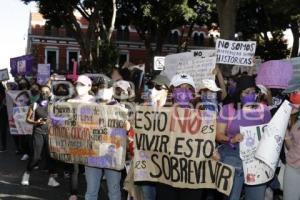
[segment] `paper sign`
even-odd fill
[[[292,108],[290,104],[287,100],[285,100],[272,119],[268,124],[266,131],[259,144],[255,155],[256,158],[262,161],[266,164],[274,171],[275,171],[277,166],[281,149],[283,144],[286,131]]]
[[[8,71],[7,69],[1,69],[0,72],[0,81],[4,81],[9,80],[9,76]]]
[[[50,64],[38,64],[37,82],[38,84],[42,85],[46,85],[48,83],[50,76]]]
[[[268,61],[261,64],[256,79],[256,84],[264,85],[265,86],[269,88],[275,88],[284,89],[288,87],[289,82],[292,78],[293,71],[293,67],[291,63],[281,60],[270,60],[272,61]]]
[[[224,194],[229,195],[232,187],[234,175],[234,167],[229,166],[211,159],[215,148],[216,124],[216,117],[215,112],[203,111],[192,109],[186,109],[174,107],[170,108],[165,107],[155,111],[151,106],[138,106],[136,110],[134,130],[135,131],[134,168],[134,182],[142,181],[163,183],[176,188],[187,188],[191,189],[208,188],[216,189]]]
[[[28,107],[30,104],[30,93],[29,91],[11,90],[7,90],[6,93],[6,101],[7,107],[10,132],[12,135],[25,134],[32,134],[32,129],[28,128],[27,124],[26,126],[21,122],[23,119],[26,124],[26,118]]]
[[[155,56],[154,59],[154,70],[157,70],[161,71],[165,69],[165,57],[163,57]]]
[[[263,136],[264,138],[265,131],[267,124],[263,125],[244,127],[240,127],[240,131],[243,136],[243,139],[241,143],[240,141],[240,159],[241,157],[243,163],[244,179],[245,184],[250,185],[257,185],[265,183],[271,180],[274,176],[275,171],[274,171],[267,165],[263,162],[256,158],[255,159],[255,154],[260,141]]]
[[[234,65],[249,66],[253,66],[254,62],[253,61],[256,49],[256,42],[240,41],[234,41],[219,39],[217,39],[216,43],[217,59],[217,63],[224,64]]]
[[[216,56],[216,50],[212,49],[214,50],[209,50],[205,49],[207,50],[191,50],[191,54],[192,53],[194,57],[199,57],[203,58],[212,57]]]
[[[22,75],[31,76],[32,74],[33,67],[34,61],[34,57],[31,55],[25,55],[23,56],[12,58],[10,60],[11,74],[14,76]]]
[[[13,117],[17,132],[18,135],[31,135],[33,131],[33,125],[26,122],[27,115],[29,108],[29,106],[24,106],[22,107],[14,107],[13,110]]]
[[[200,57],[194,57],[192,53],[190,52],[186,52],[188,53],[184,53],[174,54],[166,56],[165,63],[166,68],[163,72],[164,76],[165,75],[171,80],[173,76],[179,73],[184,73],[188,74],[193,77],[193,79],[195,83],[197,89],[199,89],[203,88],[202,81],[204,79],[210,79],[214,80],[215,76],[212,72],[215,67],[216,61],[216,57],[208,57],[204,58]]]
[[[107,105],[92,103],[88,104],[68,103],[56,103],[50,105],[49,112],[49,147],[51,155],[54,159],[60,160],[69,163],[76,163],[94,167],[105,168],[120,170],[124,168],[125,164],[127,133],[125,129],[123,129],[125,121],[127,118],[127,109],[124,108],[118,105]]]

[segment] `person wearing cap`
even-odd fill
[[[209,79],[205,79],[201,81],[203,86],[201,90],[200,88],[199,94],[200,94],[201,105],[204,110],[217,111],[218,111],[218,103],[217,92],[221,91],[221,90],[216,84],[214,80]]]
[[[300,192],[299,188],[300,182],[300,117],[299,113],[300,101],[300,80],[298,76],[290,81],[289,85],[285,91],[284,89],[284,93],[288,95],[289,99],[292,104],[294,108],[291,116],[289,128],[287,131],[285,138],[285,147],[287,148],[286,157],[286,165],[284,174],[283,185],[283,196],[284,200],[296,200],[300,199]]]
[[[92,82],[90,78],[88,76],[84,75],[80,75],[75,83],[76,83],[76,88],[75,86],[76,94],[75,98],[67,100],[69,101],[67,102],[74,103],[92,103],[96,101],[94,96],[90,95],[89,93],[92,87]],[[78,181],[79,169],[79,165],[74,163],[71,178],[71,195],[68,200],[75,200],[77,199],[78,189]],[[89,188],[92,183],[89,182],[87,177],[86,176],[87,183],[87,187]],[[89,169],[88,167],[84,167],[87,168],[84,170],[88,171]]]
[[[162,107],[166,104],[168,93],[168,85],[170,84],[170,80],[165,76],[161,75],[157,75],[152,81],[152,83],[149,87],[150,91],[150,105],[154,106],[155,107]]]
[[[101,76],[97,81],[98,89],[97,94],[96,92],[96,97],[97,101],[104,102],[108,102],[112,101],[113,97],[113,81],[107,77],[107,78]]]
[[[189,75],[185,73],[181,73],[174,76],[171,80],[169,87],[172,94],[172,98],[173,106],[177,107],[186,108],[193,108],[193,102],[195,91],[195,84],[192,77]],[[174,200],[197,200],[201,199],[203,189],[196,189],[178,188],[172,187],[172,186],[160,183],[157,183],[156,191],[157,193],[156,199],[159,200],[171,199]]]
[[[237,82],[236,94],[234,103],[224,105],[220,112],[217,124],[216,141],[222,144],[218,150],[221,162],[235,167],[235,173],[232,191],[228,197],[229,200],[239,200],[240,198],[244,182],[243,164],[240,157],[239,144],[243,139],[240,129],[241,126],[254,126],[268,123],[271,119],[271,115],[270,111],[266,105],[256,102],[257,93],[254,78],[249,76],[242,76]],[[245,186],[245,200],[264,200],[265,196],[266,184],[251,186]]]

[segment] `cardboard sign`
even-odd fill
[[[268,61],[261,64],[256,79],[256,84],[264,85],[265,86],[269,88],[275,88],[284,89],[288,87],[289,82],[292,78],[293,72],[293,67],[291,63],[281,60],[270,60],[272,61]]]
[[[165,63],[166,68],[163,72],[164,76],[165,75],[171,80],[173,76],[179,73],[184,73],[188,74],[193,77],[193,79],[195,83],[197,89],[199,89],[203,88],[202,81],[204,79],[210,79],[214,80],[215,76],[212,72],[215,67],[216,61],[216,57],[208,57],[204,58],[200,57],[194,57],[192,53],[190,52],[186,52],[188,53],[184,53],[174,54],[166,56]]]
[[[266,132],[265,130],[267,126],[266,124],[264,125],[253,126],[245,127],[240,127],[240,131],[243,136],[243,139],[241,143],[240,141],[240,158],[242,159],[243,163],[244,179],[246,184],[249,185],[257,185],[265,183],[271,180],[274,176],[275,171],[274,171],[267,165],[263,162],[256,158],[255,159],[255,154],[260,141]]]
[[[234,41],[219,39],[217,39],[216,43],[217,59],[217,63],[224,64],[234,65],[249,66],[253,66],[254,64],[253,60],[254,58],[256,47],[256,42],[240,41]]]
[[[32,134],[32,128],[27,128],[31,126],[30,125],[26,123],[26,114],[27,116],[28,107],[30,104],[30,92],[28,91],[12,90],[7,90],[6,93],[6,101],[7,107],[10,132],[12,135],[25,134]],[[24,120],[24,123],[21,121]],[[28,125],[23,124],[25,123]]]
[[[134,181],[146,181],[163,183],[178,188],[187,188],[191,189],[208,188],[213,188],[225,194],[229,195],[232,187],[234,175],[234,168],[211,159],[215,148],[216,116],[214,112],[194,110],[186,108],[186,109],[174,107],[170,108],[165,107],[155,111],[152,107],[146,106],[138,106],[136,110],[134,130],[135,130],[135,146],[134,161],[133,165],[134,169]]]
[[[34,57],[31,55],[25,55],[23,56],[12,58],[10,60],[11,74],[14,76],[22,75],[22,76],[26,75],[27,76],[31,76],[32,74],[33,67],[34,61]]]
[[[156,70],[161,71],[165,69],[165,57],[155,56],[154,59],[154,70]]]
[[[204,49],[206,50],[191,50],[191,54],[192,53],[194,57],[199,57],[203,58],[212,57],[216,56],[216,51],[215,49],[211,50]]]
[[[48,82],[50,78],[50,64],[38,64],[37,80],[37,83],[41,85],[46,85]]]
[[[57,103],[49,105],[49,147],[51,155],[54,159],[60,160],[69,163],[75,163],[95,167],[119,170],[124,169],[126,152],[127,132],[123,129],[125,121],[127,118],[127,109],[124,108],[118,105],[101,105],[94,103],[87,104],[69,103]]]
[[[8,71],[7,69],[1,69],[0,72],[0,81],[4,81],[9,80],[9,76]]]
[[[267,165],[274,171],[275,171],[277,166],[281,149],[283,144],[286,131],[292,108],[290,104],[287,100],[285,100],[276,113],[272,119],[268,124],[266,131],[267,131],[262,138],[259,144],[256,152],[255,155],[256,158],[262,161]]]

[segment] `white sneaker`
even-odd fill
[[[28,160],[29,157],[28,154],[24,154],[21,159],[21,161],[25,161]]]
[[[57,182],[54,177],[49,177],[48,186],[52,187],[56,187],[60,186],[60,183]]]
[[[26,172],[23,174],[23,175],[21,183],[21,185],[25,186],[29,186],[29,182],[30,174]]]

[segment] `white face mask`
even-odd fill
[[[78,96],[84,96],[88,95],[88,93],[91,88],[88,86],[82,86],[78,85],[77,87],[76,85],[76,89]]]
[[[160,90],[158,90],[154,88],[151,91],[151,97],[150,95],[152,105],[155,106],[161,107],[165,105],[167,98],[168,91],[164,89]]]
[[[112,87],[110,88],[105,88],[98,90],[97,97],[98,98],[105,101],[110,101],[112,99],[113,95],[113,89]]]

